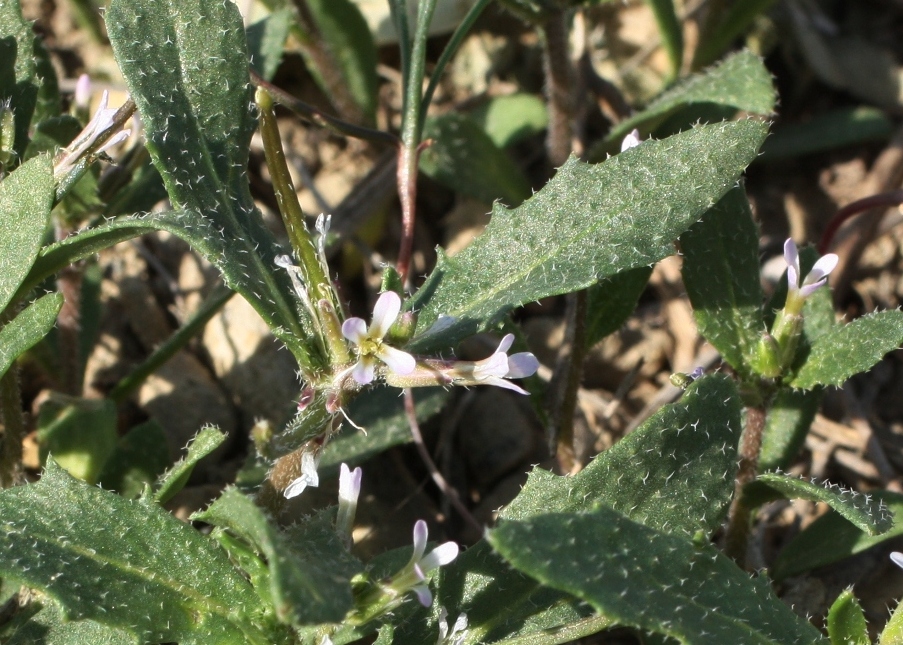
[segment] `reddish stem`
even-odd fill
[[[414,229],[416,218],[417,175],[420,153],[432,144],[432,140],[427,139],[414,147],[399,143],[398,156],[397,182],[402,214],[402,226],[400,244],[396,268],[406,289],[410,286],[409,279],[409,274],[413,248],[414,234]]]
[[[821,255],[825,254],[831,248],[835,235],[843,224],[853,216],[872,209],[881,207],[886,208],[903,204],[903,190],[897,190],[867,197],[850,203],[838,210],[829,222],[819,242],[818,250]]]

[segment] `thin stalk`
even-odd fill
[[[354,124],[327,114],[268,82],[251,68],[250,72],[252,83],[258,87],[263,88],[279,103],[306,121],[340,135],[379,143],[396,145],[399,140],[397,136],[391,133]]]
[[[203,302],[198,309],[183,325],[162,344],[155,349],[139,366],[119,381],[107,397],[119,404],[123,402],[132,393],[154,372],[171,358],[195,336],[201,331],[206,324],[226,303],[236,293],[224,285],[218,285]]]
[[[389,0],[390,13],[395,26],[399,44],[402,81],[406,88],[409,82],[411,53],[410,36],[408,21],[407,0]],[[405,105],[403,104],[402,111],[405,112]],[[403,101],[407,98],[405,94]]]
[[[424,93],[420,112],[420,119],[423,123],[434,94],[445,68],[455,54],[477,20],[491,0],[478,0],[470,9],[462,21],[455,30],[433,69],[427,89]]]
[[[2,445],[0,449],[0,488],[8,488],[23,483],[24,477],[22,462],[22,441],[25,435],[26,426],[22,406],[18,369],[15,362],[0,379],[0,411],[4,426]]]
[[[57,277],[57,286],[65,301],[57,317],[60,363],[60,381],[63,392],[75,396],[81,394],[82,372],[79,348],[79,340],[81,325],[81,296],[84,274],[84,263],[76,263],[64,268]]]
[[[422,96],[422,87],[425,71],[425,64],[428,29],[437,0],[420,0],[417,23],[407,71],[404,77],[405,86],[403,107],[401,140],[398,156],[399,160],[397,174],[398,190],[402,212],[402,228],[400,244],[396,267],[403,283],[408,284],[416,214],[416,187],[419,157],[422,150],[421,141],[423,122],[421,116]],[[396,11],[396,21],[406,23],[406,17]],[[401,3],[395,0],[393,7]],[[406,47],[402,46],[403,53]]]
[[[544,69],[546,81],[546,101],[549,118],[546,143],[547,153],[552,164],[557,167],[562,165],[571,154],[574,129],[574,100],[575,76],[569,53],[569,10],[557,9],[550,13],[541,28],[543,39]]]
[[[415,402],[411,388],[405,388],[404,393],[404,402],[406,415],[415,446],[433,481],[444,495],[465,521],[477,530],[478,534],[482,534],[484,528],[464,505],[456,489],[451,486],[438,469],[425,445],[416,415]]]
[[[561,469],[563,473],[573,472],[577,465],[574,447],[574,426],[573,422],[586,350],[586,323],[588,300],[586,291],[582,290],[568,295],[567,302],[565,338],[549,391],[552,397],[550,438]]]
[[[887,208],[903,204],[903,189],[870,196],[850,203],[838,210],[829,222],[819,242],[818,247],[819,254],[823,255],[828,252],[839,229],[847,220],[856,215],[874,208]]]
[[[751,526],[752,510],[743,500],[743,491],[746,485],[753,481],[757,474],[759,457],[761,450],[763,433],[766,417],[766,411],[764,405],[746,407],[746,423],[741,439],[739,452],[740,462],[736,479],[734,497],[729,511],[725,542],[725,552],[741,567],[745,566],[747,546]]]

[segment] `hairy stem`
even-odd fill
[[[544,69],[546,81],[546,100],[549,117],[546,146],[550,162],[557,167],[562,165],[571,154],[574,131],[574,89],[576,84],[575,75],[569,54],[569,11],[558,9],[550,14],[541,28],[544,45]]]
[[[549,388],[550,398],[550,426],[549,431],[550,447],[557,456],[560,468],[563,473],[573,472],[578,465],[574,448],[574,414],[576,407],[586,349],[587,290],[582,290],[567,295],[566,325],[564,341]]]
[[[751,526],[752,510],[743,500],[743,490],[746,485],[754,480],[757,474],[759,457],[766,417],[765,406],[749,406],[746,411],[746,424],[741,439],[739,451],[740,462],[735,485],[735,491],[729,514],[725,542],[726,553],[741,567],[745,566],[748,539]]]
[[[14,363],[0,380],[0,412],[2,416],[4,430],[2,445],[0,449],[0,488],[8,488],[25,482],[22,464],[22,443],[25,433],[25,421],[22,407],[18,368]]]

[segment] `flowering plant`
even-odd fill
[[[825,502],[849,531],[880,541],[895,523],[883,500],[785,474],[803,444],[824,390],[870,368],[903,341],[903,312],[891,309],[842,324],[835,319],[827,283],[840,258],[784,243],[786,274],[767,305],[759,263],[759,234],[740,177],[763,143],[776,99],[769,74],[757,57],[743,51],[675,86],[584,150],[591,164],[572,157],[560,66],[573,62],[555,58],[553,25],[564,26],[563,3],[508,2],[543,25],[550,87],[547,154],[557,172],[535,195],[519,180],[486,182],[448,142],[477,126],[453,114],[425,120],[438,77],[487,1],[476,1],[425,85],[426,40],[435,0],[421,0],[413,31],[404,0],[390,0],[402,54],[402,107],[399,133],[374,130],[375,110],[350,83],[328,82],[354,56],[359,13],[345,0],[272,4],[271,29],[292,20],[308,58],[329,32],[353,52],[318,77],[355,119],[336,119],[297,101],[267,81],[267,51],[252,51],[237,5],[227,0],[112,0],[103,20],[131,98],[114,111],[105,92],[92,119],[83,114],[86,82],[79,82],[74,115],[42,114],[34,98],[58,92],[36,67],[41,49],[15,2],[0,3],[0,29],[18,53],[0,107],[0,410],[4,421],[0,474],[0,568],[3,578],[0,641],[49,643],[376,644],[560,643],[624,626],[645,642],[726,643],[867,642],[861,608],[846,591],[834,603],[827,636],[780,601],[770,583],[800,569],[798,560],[750,576],[751,531],[761,505],[782,498]],[[122,463],[142,462],[117,434],[117,406],[215,313],[235,291],[248,301],[297,363],[299,393],[284,426],[261,420],[252,430],[253,450],[236,480],[190,518],[205,531],[177,519],[164,508],[226,437],[212,426],[199,431],[182,461],[143,477],[131,491]],[[348,467],[396,444],[414,441],[430,474],[461,518],[474,519],[432,460],[419,428],[424,400],[448,389],[485,386],[542,410],[559,476],[537,466],[488,527],[478,523],[469,549],[452,540],[430,548],[426,520],[413,523],[413,544],[373,556],[358,547],[357,519],[366,469]],[[183,239],[216,268],[225,282],[178,333],[100,401],[78,396],[79,371],[60,369],[70,393],[41,439],[50,446],[39,481],[27,484],[20,451],[28,431],[15,360],[41,341],[59,320],[58,353],[77,356],[78,304],[82,262],[110,245],[159,230]],[[349,314],[330,257],[330,218],[321,215],[312,228],[298,201],[275,117],[274,100],[335,131],[394,145],[401,213],[398,253],[383,272],[369,321]],[[575,455],[574,426],[584,351],[625,322],[645,290],[651,267],[680,249],[681,273],[699,331],[723,359],[722,368],[703,367],[672,377],[680,395],[587,464]],[[465,194],[505,198],[512,209],[495,200],[488,228],[462,251],[440,256],[421,284],[412,270],[418,169],[456,185]],[[565,343],[549,379],[511,314],[518,307],[560,296],[566,303]],[[139,173],[97,213],[75,198],[98,189],[97,164],[128,142],[120,165],[143,168],[165,193],[172,209],[159,211]],[[285,239],[267,228],[247,179],[252,138],[257,129]],[[461,342],[478,334],[495,334],[496,350],[470,361],[450,357]],[[28,142],[61,119],[74,131],[51,155]],[[746,117],[703,124],[683,111],[701,103]],[[505,154],[477,127],[481,169],[493,168]],[[333,481],[338,466],[338,504],[317,508],[312,490]],[[366,410],[386,392],[404,398],[404,413]],[[888,640],[903,632],[903,611],[887,627]],[[137,110],[144,138],[123,127]],[[678,74],[682,46],[666,40]],[[291,516],[293,505],[310,501],[310,516]],[[372,75],[376,84],[376,50],[367,31]],[[42,293],[57,273],[59,292]],[[318,39],[304,29],[319,18]],[[826,549],[832,536],[809,536]]]

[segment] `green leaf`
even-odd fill
[[[69,621],[88,619],[136,634],[142,642],[198,642],[227,645],[249,642],[262,645],[268,642],[252,620],[257,610],[257,597],[250,585],[232,566],[225,554],[213,543],[154,504],[143,501],[131,501],[76,480],[51,460],[40,482],[0,491],[0,571],[59,600]]]
[[[0,378],[6,373],[17,357],[36,344],[48,333],[55,323],[57,315],[63,304],[63,295],[56,293],[51,293],[43,296],[21,312],[10,322],[0,329]]]
[[[683,257],[682,275],[693,309],[699,331],[722,355],[727,362],[742,374],[751,374],[749,361],[754,357],[759,340],[765,328],[762,303],[764,297],[761,286],[758,253],[758,233],[745,191],[739,187],[730,191],[698,222],[680,237]]]
[[[898,603],[897,606],[879,638],[878,645],[903,645],[903,603]]]
[[[821,113],[804,122],[776,126],[773,133],[762,146],[762,153],[756,161],[758,163],[795,157],[873,141],[885,141],[893,134],[893,124],[884,111],[867,105],[849,108],[840,108]]]
[[[657,127],[679,111],[691,107],[719,106],[738,112],[761,115],[768,115],[773,113],[776,97],[770,74],[760,59],[749,51],[743,51],[726,58],[723,62],[705,72],[691,76],[661,95],[642,111],[618,124],[604,140],[591,148],[588,157],[591,161],[600,161],[608,154],[616,153],[624,137],[634,129],[638,129],[644,138],[655,131]]]
[[[134,427],[120,439],[113,453],[106,463],[98,478],[99,483],[103,488],[116,491],[124,497],[132,499],[138,497],[147,486],[152,486],[171,464],[165,433],[159,423],[153,419]]]
[[[879,535],[871,535],[861,530],[838,513],[832,510],[818,518],[790,541],[780,553],[774,565],[773,576],[779,580],[834,563],[886,541],[903,535],[903,495],[887,491],[869,491],[870,498],[880,501],[894,517],[894,527]]]
[[[338,94],[330,89],[335,82],[343,86],[342,94],[347,92],[369,122],[375,122],[378,87],[379,83],[376,67],[378,57],[375,43],[369,28],[357,5],[349,0],[303,0],[314,21],[323,48],[339,73],[340,78],[327,78],[328,71],[320,69],[315,60],[308,57],[308,68],[318,79],[318,83],[333,100]]]
[[[247,38],[251,65],[263,78],[269,81],[273,78],[281,61],[285,42],[288,36],[291,22],[293,18],[292,11],[286,7],[272,13],[248,27],[246,34]]]
[[[154,498],[158,504],[163,504],[170,499],[185,486],[194,468],[199,461],[211,453],[225,441],[226,435],[213,426],[208,426],[201,429],[188,446],[186,456],[160,477],[157,483]]]
[[[506,521],[489,533],[488,541],[509,563],[545,584],[571,593],[588,602],[600,613],[620,623],[667,635],[683,643],[722,645],[726,643],[816,643],[824,641],[817,630],[795,614],[774,595],[766,577],[751,578],[726,557],[708,545],[696,545],[683,537],[661,533],[606,507],[600,507],[587,514],[548,514],[525,521]]]
[[[744,488],[744,500],[752,507],[779,499],[802,499],[815,502],[824,502],[858,528],[873,536],[887,532],[894,526],[893,516],[879,499],[867,494],[841,488],[837,485],[826,481],[823,486],[791,476],[780,473],[763,473]]]
[[[39,412],[37,432],[42,463],[46,460],[48,454],[53,454],[54,461],[73,476],[90,484],[96,483],[103,466],[114,451],[117,441],[117,414],[115,402],[107,399],[86,399],[52,392],[50,397],[42,404]]]
[[[829,385],[840,386],[851,376],[868,370],[880,361],[884,355],[900,346],[903,341],[903,310],[891,310],[866,315],[846,325],[836,327],[820,336],[812,342],[811,350],[805,362],[791,382],[791,386],[809,390],[818,385]]]
[[[736,449],[741,431],[739,398],[733,381],[721,375],[704,376],[691,384],[679,402],[665,407],[639,428],[593,460],[583,471],[572,477],[560,477],[536,467],[519,495],[502,513],[502,518],[526,520],[548,512],[587,512],[599,506],[613,508],[650,527],[683,535],[710,534],[719,527],[732,497],[737,457]],[[540,587],[506,565],[483,541],[461,554],[455,562],[441,570],[436,601],[453,615],[466,611],[472,628],[469,642],[493,642],[515,634],[525,639],[531,634],[556,633],[585,635],[581,628],[601,630],[610,624],[588,619],[586,609],[569,596]],[[427,642],[436,623],[417,622],[404,625],[406,638],[397,643],[410,644]]]
[[[829,610],[827,618],[827,629],[831,645],[871,645],[866,620],[862,609],[851,589],[846,589],[837,598]]]
[[[464,115],[452,112],[427,120],[422,138],[433,140],[433,144],[423,151],[420,161],[420,169],[428,176],[456,191],[489,204],[498,199],[509,205],[518,205],[531,195],[530,185],[520,170],[506,153],[500,149],[476,123]]]
[[[193,515],[192,519],[227,528],[250,543],[268,561],[270,592],[279,619],[283,622],[299,625],[339,622],[352,607],[351,578],[362,570],[362,566],[348,555],[330,522],[319,516],[296,525],[285,534],[268,521],[262,510],[237,489],[230,488],[207,509]]]
[[[647,0],[655,18],[661,37],[663,45],[671,67],[669,76],[672,80],[677,77],[681,68],[684,50],[682,27],[675,11],[673,0]]]
[[[4,61],[0,69],[0,101],[10,100],[10,106],[14,112],[15,140],[11,148],[22,158],[28,139],[28,131],[37,102],[40,81],[37,77],[37,61],[35,57],[35,38],[31,24],[23,20],[19,0],[8,0],[0,4],[0,60]],[[0,201],[4,204],[9,204],[8,199],[4,197]],[[7,218],[3,213],[3,222]]]
[[[757,16],[766,11],[776,0],[743,0],[743,1],[730,4],[717,23],[717,28],[707,35],[704,41],[700,43],[694,57],[693,66],[696,69],[717,61],[739,36],[746,32]]]
[[[44,234],[48,224],[54,196],[54,185],[51,160],[48,156],[42,155],[26,162],[0,182],[0,313],[6,308],[28,273],[38,254]]]
[[[590,347],[621,327],[635,310],[639,299],[645,289],[653,267],[640,267],[618,273],[589,288],[588,293],[586,333],[586,346]]]
[[[413,350],[441,349],[500,320],[512,308],[548,296],[578,290],[621,271],[648,265],[672,253],[674,241],[731,187],[754,155],[765,133],[765,125],[751,120],[699,127],[664,140],[647,142],[596,165],[584,164],[571,157],[546,186],[518,208],[510,210],[496,203],[491,221],[484,234],[454,258],[441,257],[436,268],[411,301],[412,308],[420,309],[418,331],[410,346]],[[429,329],[441,316],[447,316],[437,328]]]
[[[533,94],[517,93],[506,96],[494,97],[474,110],[468,116],[480,126],[498,148],[502,149],[542,132],[548,126],[548,116],[544,102]]]
[[[327,473],[338,468],[343,462],[353,467],[394,446],[409,443],[412,439],[402,399],[398,395],[398,391],[390,387],[366,391],[349,405],[347,411],[349,417],[366,429],[366,434],[349,425],[328,444],[319,465],[320,473]],[[416,402],[415,407],[418,420],[424,422],[439,412],[449,399],[449,392],[442,388],[418,388],[414,392]]]
[[[789,468],[798,455],[821,403],[824,392],[822,387],[811,390],[794,390],[787,388],[780,388],[768,412],[759,460],[759,470],[766,471]]]
[[[177,3],[154,0],[113,0],[105,16],[114,53],[143,119],[148,149],[175,206],[193,211],[176,222],[170,217],[153,217],[156,224],[172,225],[221,271],[229,287],[243,295],[299,360],[305,361],[304,332],[286,271],[275,270],[275,257],[281,253],[251,197],[246,174],[250,138],[256,126],[251,110],[253,96],[248,71],[248,55],[241,15],[234,3],[217,0],[183,0]]]
[[[48,602],[35,616],[13,634],[9,641],[5,641],[6,645],[139,645],[139,641],[134,635],[122,630],[106,626],[92,620],[66,621],[62,612],[55,604]]]

